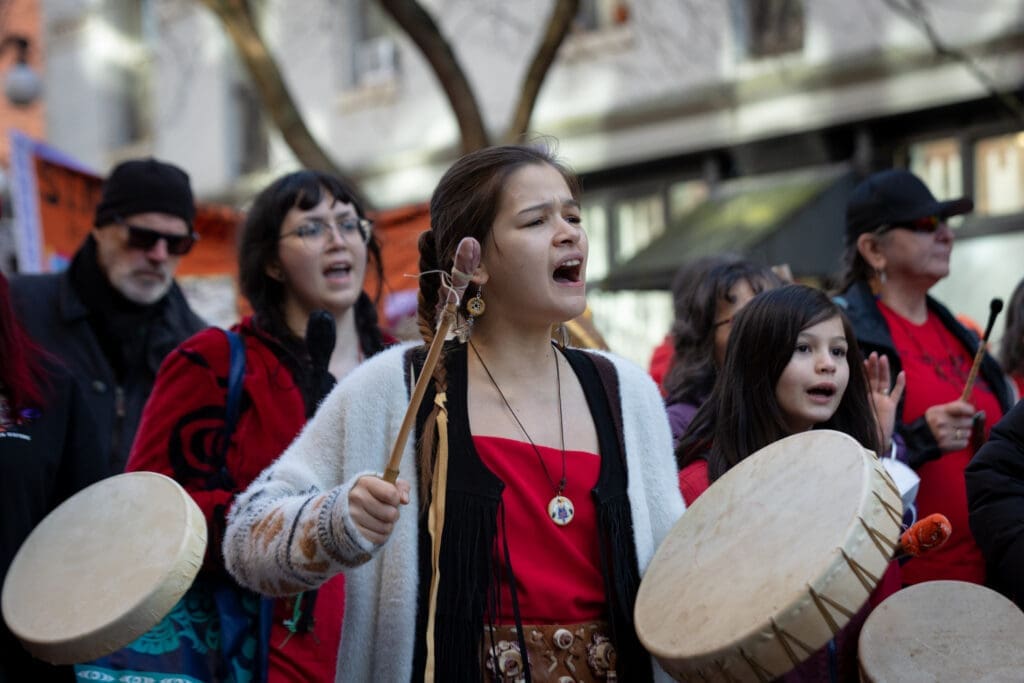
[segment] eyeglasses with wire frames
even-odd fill
[[[130,224],[120,218],[116,218],[114,222],[127,229],[128,239],[126,245],[130,248],[148,252],[156,245],[159,240],[164,240],[170,255],[180,256],[188,253],[199,238],[198,234],[190,230],[188,234],[182,235],[170,234],[142,226]]]
[[[922,217],[912,221],[890,224],[883,224],[873,231],[875,235],[880,235],[897,228],[903,228],[919,234],[933,234],[946,222],[944,218],[936,215]]]
[[[338,223],[331,223],[318,219],[312,219],[280,235],[280,240],[296,234],[307,246],[315,248],[322,247],[329,238],[331,231],[336,232],[340,238],[344,240],[357,235],[363,243],[368,242],[372,234],[374,223],[369,219],[351,216]]]

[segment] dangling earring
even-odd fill
[[[469,339],[475,318],[480,316],[486,311],[486,305],[482,297],[482,285],[475,295],[466,301],[466,309],[468,317],[463,318],[460,312],[459,316],[460,322],[455,329],[454,332],[460,343],[464,343]]]
[[[486,309],[486,305],[482,297],[482,286],[480,286],[476,294],[466,302],[466,309],[472,319],[483,315]]]
[[[886,282],[886,274],[884,269],[875,269],[874,276],[869,282],[869,285],[872,293],[875,297],[879,297],[882,289]]]

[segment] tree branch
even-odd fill
[[[965,67],[991,96],[1001,103],[1018,122],[1024,123],[1024,107],[1018,99],[1009,93],[1002,92],[991,78],[976,62],[972,57],[962,50],[951,47],[942,40],[926,15],[927,10],[921,0],[907,0],[906,6],[897,0],[882,0],[882,2],[921,30],[937,55],[956,61]]]
[[[516,105],[511,122],[503,138],[509,142],[518,141],[527,133],[532,115],[542,86],[560,47],[568,33],[579,6],[579,0],[557,0],[549,18],[546,31],[528,68],[520,89],[520,97]]]
[[[255,86],[261,102],[299,162],[307,168],[332,174],[344,180],[356,195],[356,199],[366,208],[370,208],[367,199],[361,192],[357,184],[338,167],[312,135],[286,85],[283,77],[263,38],[259,33],[248,10],[246,0],[201,0],[202,4],[216,15],[233,42]]]
[[[460,132],[463,153],[487,147],[490,143],[480,108],[469,82],[450,45],[443,36],[432,16],[415,0],[379,0],[380,4],[404,32],[412,39],[428,62],[445,94],[455,115]]]

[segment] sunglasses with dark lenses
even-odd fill
[[[128,247],[144,251],[150,251],[162,238],[166,243],[168,253],[172,255],[183,255],[188,253],[198,239],[198,235],[194,233],[183,235],[172,235],[144,227],[132,225],[125,222],[119,222],[128,230]]]
[[[896,228],[902,228],[917,233],[931,234],[937,231],[944,222],[943,218],[934,215],[920,218],[913,221],[909,221],[890,225],[883,225],[875,231],[877,235],[884,233]]]

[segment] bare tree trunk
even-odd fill
[[[450,45],[429,13],[415,0],[379,0],[381,5],[398,25],[415,43],[432,68],[453,109],[459,127],[463,153],[487,147],[490,143],[479,105],[471,88],[467,78]]]
[[[297,159],[304,167],[332,174],[342,179],[350,186],[360,203],[369,208],[367,200],[353,180],[338,167],[312,135],[288,90],[278,66],[257,29],[248,8],[246,0],[201,0],[202,4],[212,11],[220,20],[226,32],[230,36],[256,87],[263,105]]]
[[[504,138],[508,142],[518,142],[528,131],[530,122],[540,90],[560,47],[569,31],[579,6],[579,0],[557,0],[547,23],[547,29],[529,66],[520,89],[520,97],[516,105],[511,122]]]

